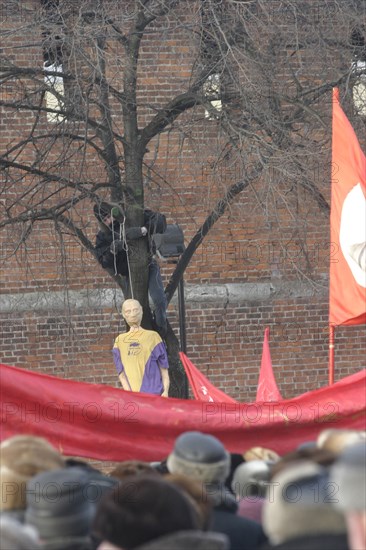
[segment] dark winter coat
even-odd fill
[[[206,486],[209,495],[214,501],[214,505],[210,530],[211,531],[222,533],[228,536],[230,543],[230,550],[257,550],[266,542],[267,538],[260,524],[252,520],[237,515],[237,510],[238,506],[232,494],[222,485],[217,485],[217,491],[214,490],[214,485]]]
[[[103,268],[113,270],[117,273],[124,276],[128,276],[127,250],[128,242],[131,240],[142,237],[141,228],[134,227],[126,229],[125,234],[127,242],[123,247],[119,249],[116,255],[112,254],[110,249],[113,242],[119,241],[123,241],[122,228],[120,222],[114,221],[111,228],[100,222],[101,228],[96,237],[96,241],[95,250],[99,261]],[[153,254],[155,252],[151,238],[154,233],[164,233],[166,229],[166,219],[164,215],[147,209],[144,212],[144,225],[147,229],[149,242],[150,253]]]
[[[349,550],[349,547],[346,534],[319,534],[317,535],[310,535],[291,539],[280,544],[272,546],[268,544],[262,546],[260,550]]]
[[[142,545],[134,550],[219,550],[229,550],[229,542],[226,536],[219,533],[214,533],[191,530],[193,531],[186,530],[188,531],[181,531],[158,538]]]

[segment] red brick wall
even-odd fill
[[[327,385],[328,378],[327,296],[323,293],[310,297],[271,299],[247,303],[198,302],[186,302],[187,355],[213,383],[233,397],[243,402],[254,401],[260,366],[264,330],[268,325],[271,329],[270,344],[271,356],[276,379],[284,399]],[[91,308],[67,312],[47,310],[1,315],[1,359],[5,363],[22,367],[65,378],[119,386],[112,360],[111,349],[115,335],[126,330],[117,309]],[[336,358],[335,381],[364,367],[363,359],[366,352],[365,327],[341,327],[336,330]],[[169,318],[179,334],[177,303],[169,307]]]

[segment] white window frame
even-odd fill
[[[45,98],[46,107],[55,111],[62,111],[64,106],[62,100],[59,96],[64,97],[64,82],[62,74],[63,70],[62,64],[56,64],[47,65],[44,62],[44,69],[45,73],[44,77],[44,81],[48,88],[46,89]],[[66,116],[60,113],[47,111],[47,121],[53,123],[64,121]],[[60,73],[60,76],[55,74],[47,74],[47,72]],[[53,93],[52,89],[57,93]]]
[[[352,63],[352,72],[358,75],[356,78],[352,91],[354,107],[358,115],[362,116],[366,116],[366,61],[358,60]],[[359,73],[363,71],[360,75]]]
[[[219,73],[214,73],[209,75],[203,85],[203,93],[205,97],[211,97],[215,94],[219,99],[209,100],[212,106],[217,112],[218,117],[222,110],[222,102],[220,98],[221,90],[221,78]],[[217,118],[212,112],[205,109],[205,118],[212,120],[213,119]]]

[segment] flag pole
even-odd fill
[[[329,385],[332,385],[334,382],[334,344],[335,340],[334,335],[334,324],[330,324],[329,327]]]

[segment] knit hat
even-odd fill
[[[176,439],[173,451],[169,456],[167,460],[167,466],[170,473],[187,475],[189,477],[208,483],[224,482],[228,476],[230,471],[230,456],[223,445],[216,437],[199,432],[192,431],[184,433]]]
[[[111,205],[106,202],[100,202],[102,203],[95,204],[93,209],[95,217],[99,220],[97,221],[103,222],[104,218],[109,215],[111,214]]]
[[[65,460],[62,456],[46,439],[30,435],[18,435],[9,438],[3,441],[0,446],[0,471],[1,493],[0,510],[9,510],[24,509],[26,503],[25,494],[26,484],[29,479],[40,472],[62,468],[65,464]]]
[[[71,467],[42,473],[32,478],[27,485],[27,507],[25,517],[25,522],[35,527],[38,531],[41,538],[45,540],[60,537],[82,537],[88,535],[95,510],[96,495],[95,488],[90,489],[90,481],[87,471],[79,467]]]
[[[331,468],[330,475],[330,484],[335,485],[338,489],[336,502],[334,503],[337,508],[344,511],[354,511],[361,510],[366,511],[366,442],[361,442],[346,448]]]
[[[123,208],[121,204],[113,203],[108,203],[103,201],[103,202],[95,204],[93,210],[94,214],[98,221],[103,223],[105,218],[108,216],[112,216],[116,221],[123,222],[125,214]]]
[[[333,508],[332,501],[333,495],[325,469],[318,465],[309,461],[299,461],[290,464],[273,478],[268,496],[264,502],[262,517],[263,527],[272,544],[276,545],[295,538],[314,535],[327,534],[346,534],[346,525],[343,515]]]

